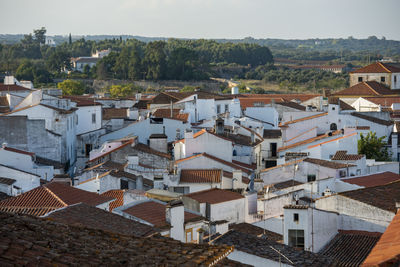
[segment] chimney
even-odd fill
[[[255,143],[255,136],[254,131],[251,131],[251,143]]]
[[[242,171],[240,170],[235,170],[231,173],[233,174],[232,181],[232,189],[237,189],[239,184],[241,183],[242,179]]]
[[[184,134],[184,138],[187,139],[193,139],[193,131],[190,129],[186,129]]]
[[[215,133],[219,135],[223,135],[224,133],[224,120],[220,118],[217,118],[215,122]]]
[[[204,234],[204,230],[201,228],[200,227],[197,231],[197,243],[199,244],[203,244]]]
[[[171,225],[170,234],[171,238],[185,242],[186,240],[184,232],[184,206],[182,201],[180,200],[171,200],[166,206],[166,222]]]

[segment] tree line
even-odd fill
[[[8,72],[15,74],[17,78],[25,80],[32,80],[35,84],[48,83],[54,78],[68,78],[119,79],[136,80],[140,79],[159,80],[163,79],[190,80],[196,80],[207,79],[212,73],[211,65],[219,64],[227,64],[232,63],[242,65],[258,66],[274,62],[269,48],[255,44],[234,43],[220,43],[210,40],[187,40],[169,39],[165,41],[154,41],[146,43],[135,39],[129,39],[115,38],[96,41],[82,39],[74,40],[69,35],[68,41],[54,47],[46,45],[46,29],[42,28],[24,36],[19,43],[0,45],[0,72]],[[78,73],[67,75],[65,71],[71,69],[71,58],[90,55],[97,50],[109,49],[113,52],[100,60],[94,68],[85,67],[83,74]]]

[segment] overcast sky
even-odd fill
[[[374,35],[380,38],[384,36],[388,39],[400,40],[400,0],[107,0],[0,0],[0,34],[30,33],[34,29],[45,26],[49,35],[61,34],[84,35],[110,34],[115,35],[125,34],[152,37],[220,38],[242,38],[250,36],[257,38],[273,38],[296,39],[338,37],[346,38],[350,36],[357,38],[364,38]]]

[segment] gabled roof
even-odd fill
[[[217,188],[214,188],[210,189],[184,195],[184,197],[190,198],[195,200],[199,202],[199,203],[203,203],[216,204],[234,200],[236,200],[244,198],[241,194],[230,191]]]
[[[281,129],[264,129],[263,133],[263,137],[264,139],[273,138],[280,138],[282,135]]]
[[[206,153],[202,153],[200,154],[194,155],[189,157],[174,161],[176,162],[174,163],[179,163],[184,161],[193,159],[198,157],[202,157],[203,156],[226,165],[235,169],[239,169],[243,171],[248,174],[252,173],[250,172],[252,171],[248,169],[238,165],[224,160],[208,154]]]
[[[328,115],[327,111],[326,113],[321,113],[314,115],[310,116],[297,119],[281,123],[280,124],[279,126],[281,127],[282,126],[287,126],[287,125],[295,123],[304,121],[312,119],[317,118]]]
[[[286,101],[282,98],[280,97],[269,97],[261,96],[259,97],[240,97],[239,99],[241,108],[244,109],[251,107],[256,107],[260,105],[260,104],[265,105],[271,104],[273,102],[282,102]]]
[[[133,148],[133,149],[138,150],[145,153],[150,154],[157,155],[157,156],[169,159],[169,160],[173,158],[172,157],[170,154],[158,151],[153,149],[146,145],[141,143],[137,143]]]
[[[360,118],[374,123],[383,125],[388,126],[392,125],[394,123],[391,121],[383,120],[378,118],[366,115],[359,112],[355,112],[351,113],[352,116]]]
[[[166,204],[150,200],[151,201],[145,201],[134,205],[122,211],[126,213],[150,223],[156,227],[163,227],[168,225],[166,218]],[[200,221],[205,219],[199,215],[190,212],[184,211],[184,218],[185,222],[196,220]]]
[[[41,218],[22,216],[4,213],[0,213],[0,227],[1,231],[0,246],[0,262],[6,266],[20,265],[35,266],[134,266],[139,264],[145,266],[211,266],[219,263],[233,251],[233,247],[221,245],[215,246],[204,244],[190,244],[164,237],[156,236],[146,238],[117,234],[106,231],[79,226],[68,225]]]
[[[321,250],[321,254],[334,259],[338,264],[338,266],[359,266],[364,260],[378,241],[382,234],[377,232],[355,231],[351,231],[339,230],[339,233]]]
[[[365,187],[371,187],[383,185],[400,180],[400,175],[392,172],[386,171],[387,172],[373,174],[347,179],[342,179],[342,181],[348,183],[357,185]]]
[[[265,235],[266,239],[275,241],[280,242],[284,241],[283,240],[283,236],[280,234],[266,230],[266,229],[247,223],[241,223],[237,224],[231,224],[228,228],[234,230],[241,233],[255,236],[260,237]]]
[[[222,171],[221,169],[182,169],[180,175],[180,183],[221,183]]]
[[[236,250],[240,251],[263,258],[268,259],[277,263],[281,263],[290,266],[311,266],[322,267],[333,266],[333,260],[323,255],[295,248],[282,244],[277,243],[272,240],[262,238],[233,230],[230,231],[219,237],[212,243],[217,244],[224,244],[234,246]]]
[[[400,212],[397,212],[392,221],[387,228],[375,246],[370,253],[361,266],[365,267],[370,266],[398,266],[400,262]]]
[[[327,168],[336,169],[340,169],[356,166],[352,164],[347,164],[336,162],[325,160],[313,158],[307,158],[302,161],[306,162],[322,166]]]
[[[397,94],[396,92],[390,89],[384,85],[375,81],[369,81],[365,82],[361,82],[350,87],[339,91],[332,94],[332,96],[374,96],[389,95],[393,95]]]
[[[382,107],[391,107],[392,104],[396,103],[400,103],[400,97],[392,96],[378,96],[376,97],[363,97],[363,99],[364,99]]]
[[[70,95],[63,95],[62,98],[70,99],[71,101],[76,103],[77,105],[77,107],[90,106],[100,106],[103,104],[96,102],[96,98],[86,96]]]
[[[347,154],[347,150],[338,150],[335,154],[331,159],[331,160],[348,161],[356,161],[361,159],[366,155],[358,154]]]
[[[399,201],[400,197],[400,181],[397,181],[382,185],[370,187],[349,191],[339,193],[339,195],[358,201],[362,202],[369,205],[377,207],[384,210],[392,212],[396,212],[396,201]]]
[[[109,206],[109,211],[112,212],[112,210],[123,205],[124,205],[124,190],[116,189],[112,190],[110,190],[105,192],[100,195],[103,196],[104,196],[115,199],[115,200],[110,203]]]
[[[120,119],[124,119],[128,118],[128,109],[126,108],[102,108],[102,118],[103,120]]]
[[[153,113],[153,117],[160,118],[166,118],[178,120],[186,122],[188,121],[189,113],[180,113],[181,109],[173,109],[172,112],[172,117],[171,114],[171,109],[158,109]]]
[[[151,226],[134,221],[113,213],[105,211],[102,209],[93,207],[83,203],[78,203],[67,207],[56,210],[44,216],[54,221],[70,225],[78,225],[86,227],[124,235],[130,235],[138,237],[151,235],[155,233],[155,229]]]
[[[14,179],[4,177],[0,177],[0,184],[7,185],[11,185],[15,183],[17,181]]]
[[[329,133],[321,135],[311,138],[292,144],[285,146],[283,146],[277,149],[278,152],[284,151],[289,149],[297,147],[303,145],[310,144],[310,143],[334,136],[339,135],[341,134],[341,130],[337,130],[337,131],[332,132],[331,136]]]
[[[400,73],[400,68],[398,68],[394,66],[380,62],[376,62],[364,67],[351,72],[349,73]]]
[[[112,200],[112,198],[101,196],[97,194],[66,185],[62,183],[52,182],[36,188],[22,194],[18,196],[7,199],[0,202],[0,211],[21,214],[26,214],[38,216],[44,215],[51,211],[74,204],[82,202],[92,206],[96,206]]]

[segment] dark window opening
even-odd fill
[[[316,175],[314,174],[311,174],[307,175],[307,180],[308,182],[312,182],[316,180]]]
[[[337,130],[337,125],[335,123],[331,123],[333,124],[330,124],[330,130]]]
[[[277,164],[276,160],[266,160],[265,163],[265,168],[269,168],[277,166]]]
[[[358,77],[358,82],[362,82],[363,81],[363,77]]]
[[[383,75],[381,78],[381,82],[385,82],[385,77]]]
[[[121,185],[121,189],[129,189],[129,186],[128,181],[124,180],[121,179],[120,181]]]
[[[85,144],[85,155],[88,156],[90,155],[90,151],[92,150],[92,144]]]
[[[289,246],[293,246],[292,247],[304,249],[304,230],[289,230]]]
[[[299,214],[297,213],[292,214],[294,215],[293,218],[294,222],[298,222],[299,220]]]
[[[277,143],[270,143],[271,158],[272,157],[276,157],[277,155]]]

